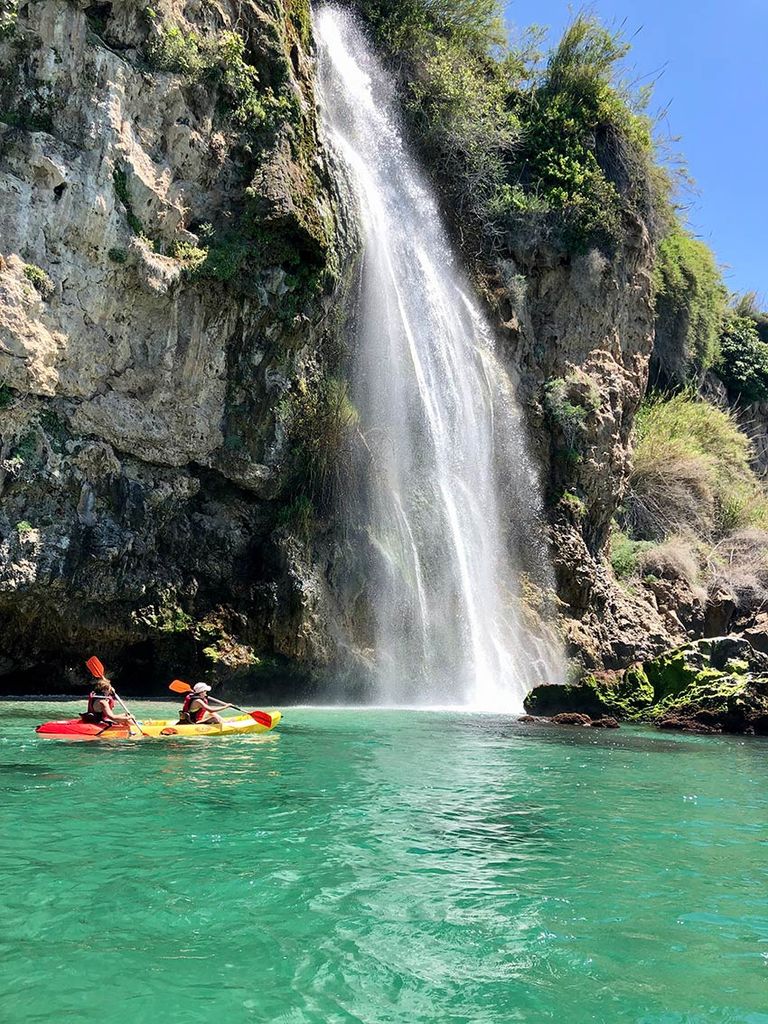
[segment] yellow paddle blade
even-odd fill
[[[169,689],[177,693],[184,694],[192,690],[192,688],[189,684],[179,680],[173,680],[169,686]]]

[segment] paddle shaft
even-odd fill
[[[135,724],[140,734],[146,736],[134,715],[131,713],[114,689],[112,691],[115,698],[129,719],[131,721]]]

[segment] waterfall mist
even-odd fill
[[[455,704],[494,710],[520,710],[525,692],[541,681],[556,681],[561,674],[558,645],[541,640],[525,626],[519,584],[523,567],[549,583],[539,504],[539,484],[526,447],[520,413],[507,373],[495,355],[492,331],[454,256],[433,192],[404,140],[393,85],[359,26],[348,12],[324,5],[315,12],[321,116],[328,142],[345,166],[358,203],[364,250],[352,374],[352,393],[371,463],[366,467],[369,594],[372,604],[378,698],[385,703]]]

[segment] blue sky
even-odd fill
[[[686,216],[693,233],[711,245],[724,271],[727,286],[734,291],[757,290],[764,305],[768,305],[768,47],[768,0],[598,0],[585,6],[610,26],[620,27],[632,43],[625,77],[658,76],[650,111],[669,108],[659,127],[663,135],[681,137],[670,148],[683,155],[697,188],[684,199],[691,204]],[[521,27],[534,23],[551,28],[551,38],[557,38],[579,4],[571,5],[565,0],[512,0],[505,5],[510,24]]]

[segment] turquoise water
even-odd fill
[[[388,1024],[524,1022],[682,1024],[709,1022],[768,1024],[768,743],[758,740],[666,736],[638,731],[601,732],[520,726],[506,719],[447,713],[289,709],[278,733],[222,740],[71,744],[35,738],[31,726],[48,717],[67,717],[70,704],[0,704],[0,1019],[6,1024],[33,1022],[279,1022],[283,1024]]]

